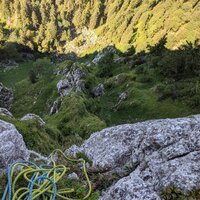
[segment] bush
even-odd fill
[[[137,82],[146,83],[151,83],[153,81],[152,77],[151,77],[148,75],[142,75],[138,76],[136,80]]]
[[[8,59],[14,60],[17,61],[21,61],[22,59],[21,55],[20,54],[17,49],[17,44],[13,43],[7,42],[4,46],[0,48],[0,58],[1,60]]]
[[[46,57],[39,59],[37,59],[33,65],[33,68],[36,74],[39,75],[47,75],[52,74],[52,70],[51,66],[52,66],[50,59]]]
[[[98,75],[101,77],[111,77],[113,74],[113,69],[115,65],[113,62],[114,55],[113,53],[109,53],[106,55],[100,60],[98,66],[99,64],[99,68]]]
[[[162,199],[167,200],[187,200],[191,199],[192,200],[196,200],[200,198],[200,190],[198,190],[198,189],[186,192],[183,191],[174,185],[170,185],[166,187],[161,190],[160,195]]]
[[[36,83],[38,79],[37,77],[37,73],[33,70],[30,70],[29,75],[29,80],[30,80],[32,84]]]

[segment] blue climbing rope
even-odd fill
[[[40,200],[38,199],[47,200],[56,200],[56,198],[67,200],[80,200],[86,199],[90,196],[91,192],[91,184],[87,172],[86,168],[86,164],[84,160],[78,160],[66,157],[62,151],[58,149],[53,152],[50,156],[50,158],[52,165],[44,164],[39,166],[33,162],[27,161],[18,161],[11,164],[8,168],[8,182],[3,194],[2,200]],[[71,198],[72,193],[76,190],[73,188],[58,188],[58,182],[69,172],[70,168],[63,165],[57,165],[53,157],[55,153],[59,153],[68,161],[75,163],[82,163],[83,167],[83,171],[88,187],[88,191],[86,195],[82,198]],[[22,180],[27,183],[26,186],[21,187],[17,189],[17,184]],[[14,174],[17,172],[17,175]]]

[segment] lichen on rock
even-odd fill
[[[142,200],[146,199],[153,200],[160,200],[159,192],[162,188],[172,184],[184,191],[191,190],[195,188],[200,188],[200,115],[190,117],[173,119],[166,119],[154,120],[132,124],[121,125],[105,129],[99,132],[95,133],[79,147],[73,146],[71,150],[69,148],[68,152],[73,152],[72,150],[84,152],[92,162],[94,167],[101,170],[110,171],[121,168],[122,169],[128,165],[131,170],[129,175],[121,179],[110,187],[107,191],[102,194],[102,200],[110,200],[114,199],[119,200],[130,200],[135,199]]]
[[[22,135],[18,132],[14,125],[11,124],[4,121],[0,120],[0,169],[2,169],[8,166],[8,164],[9,164],[17,160],[28,160],[30,155],[30,154],[23,140],[23,139]]]
[[[13,99],[13,94],[12,90],[6,87],[1,83],[0,84],[0,107],[7,108],[5,109],[10,109]]]

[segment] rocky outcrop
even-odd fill
[[[92,135],[88,140],[83,143],[81,147],[74,146],[65,152],[68,154],[74,155],[79,151],[83,152],[93,161],[93,167],[102,171],[114,171],[122,176],[127,166],[129,170],[129,174],[112,185],[106,192],[102,194],[101,200],[160,200],[159,194],[160,188],[173,184],[185,191],[195,188],[200,188],[200,115],[190,116],[192,117],[173,119],[154,120],[133,124],[121,125],[105,129]]]
[[[61,105],[61,101],[59,98],[55,101],[54,102],[50,110],[50,113],[48,114],[52,115],[58,113],[59,109]]]
[[[0,106],[0,115],[11,117],[13,117],[12,113],[7,110],[6,108],[1,108]]]
[[[123,101],[127,99],[128,95],[126,92],[122,92],[119,96],[119,102]]]
[[[6,87],[1,83],[0,84],[0,107],[7,108],[5,109],[10,109],[12,103],[13,97],[13,93],[11,89],[9,89]]]
[[[124,101],[128,98],[128,94],[126,92],[122,92],[122,94],[121,92],[118,98],[118,102],[112,107],[113,111],[115,111],[116,112],[123,101]]]
[[[20,159],[21,160],[28,160],[30,155],[29,152],[26,147],[22,136],[17,130],[14,125],[11,124],[0,120],[0,169],[6,168],[8,164],[12,163],[12,162]]]
[[[109,46],[105,48],[98,53],[92,61],[92,63],[97,64],[98,64],[101,59],[109,53],[113,53],[113,54],[117,53],[117,49],[113,46]]]
[[[96,97],[101,96],[103,96],[105,92],[104,85],[102,84],[98,84],[97,87],[96,87],[92,90],[92,94]]]
[[[69,71],[68,68],[65,68],[61,70],[57,70],[54,74],[57,76],[62,75],[66,75],[68,72]]]
[[[3,60],[1,60],[0,63],[0,69],[4,72],[6,72],[16,68],[20,65],[19,64],[13,60],[7,59]]]
[[[30,113],[28,114],[27,114],[23,117],[21,119],[22,121],[36,119],[38,121],[39,125],[44,126],[46,124],[40,116]]]
[[[72,90],[74,88],[77,90],[75,91],[80,91],[84,89],[85,88],[85,84],[84,83],[81,79],[84,77],[85,73],[78,67],[74,66],[72,70],[68,72],[64,79],[59,81],[57,85],[58,92],[62,98],[68,95]]]

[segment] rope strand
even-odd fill
[[[87,173],[86,164],[85,160],[80,160],[70,158],[64,155],[64,154],[61,150],[57,149],[50,154],[51,166],[49,163],[38,166],[34,163],[29,161],[19,161],[15,162],[8,167],[8,182],[3,195],[2,200],[40,200],[38,199],[47,200],[56,200],[57,197],[64,200],[84,200],[88,198],[91,194],[92,189],[90,181]],[[55,154],[59,154],[64,157],[66,161],[69,161],[76,164],[81,163],[83,166],[83,171],[88,187],[88,191],[86,195],[82,198],[72,198],[66,196],[72,194],[75,190],[71,188],[58,189],[58,182],[69,172],[70,168],[63,165],[56,165],[56,161],[53,158]],[[27,182],[27,186],[16,189],[17,183],[22,179]],[[16,169],[21,169],[15,178],[14,173]]]

